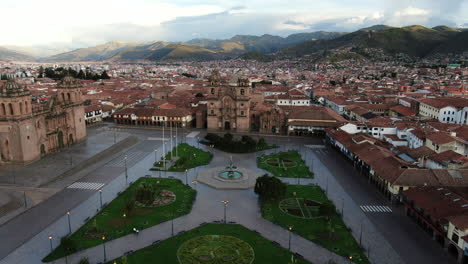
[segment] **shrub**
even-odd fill
[[[79,264],[90,264],[90,263],[88,259],[89,258],[83,257],[83,259],[82,257],[78,263]]]
[[[73,253],[77,251],[77,246],[74,240],[72,240],[69,236],[66,236],[62,237],[60,242],[61,244],[64,248],[67,253]]]
[[[146,183],[142,183],[138,188],[136,192],[136,198],[134,199],[140,203],[147,205],[149,205],[153,203],[155,198],[155,193],[156,191],[153,185]]]

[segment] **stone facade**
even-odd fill
[[[82,86],[78,81],[70,77],[65,77],[57,86],[57,94],[51,98],[49,104],[33,105],[31,102],[31,96],[28,90],[15,82],[11,80],[6,82],[0,89],[0,149],[1,163],[17,163],[24,164],[38,159],[43,155],[48,153],[60,151],[62,149],[86,138],[86,130],[82,91],[81,90]]]
[[[221,85],[221,79],[218,72],[213,72],[212,76],[209,78],[210,84],[207,92],[208,96],[207,101],[207,124],[208,130],[213,130],[236,131],[245,132],[250,130],[250,99],[251,89],[246,79],[239,78],[236,86]]]

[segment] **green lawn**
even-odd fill
[[[287,152],[282,152],[265,156],[261,156],[257,158],[258,167],[265,170],[278,177],[301,178],[313,178],[313,174],[306,165],[301,156],[298,152],[294,151],[289,151]]]
[[[212,153],[204,151],[200,149],[196,148],[184,143],[174,147],[173,152],[174,156],[177,154],[179,158],[171,167],[166,170],[168,171],[179,172],[183,172],[187,169],[189,169],[209,164],[213,156]],[[151,170],[163,170],[163,159],[162,160],[154,164],[154,168]],[[165,157],[167,163],[171,158],[171,151]]]
[[[115,199],[100,212],[77,231],[71,235],[71,239],[74,243],[76,247],[76,251],[96,246],[102,243],[102,236],[105,236],[107,240],[115,239],[131,233],[133,228],[141,230],[189,213],[196,195],[196,191],[185,185],[179,180],[174,179],[148,178],[141,178],[133,184],[124,192]],[[136,191],[142,183],[150,184],[156,186],[157,190],[165,190],[170,191],[176,195],[175,199],[172,198],[169,204],[158,206],[154,206],[146,207],[140,204],[135,204],[133,209],[128,212],[128,201],[132,201],[136,194]],[[65,256],[69,254],[61,244],[50,254],[44,258],[44,262],[49,262]]]
[[[266,202],[262,203],[262,215],[266,219],[285,228],[293,225],[293,231],[299,235],[332,251],[339,255],[346,257],[352,256],[354,263],[369,263],[363,251],[353,237],[350,231],[343,222],[340,215],[337,214],[331,201],[329,201],[324,192],[318,186],[308,186],[288,185],[286,198],[280,201]],[[329,210],[325,210],[319,209],[322,205]]]
[[[287,249],[274,245],[271,241],[240,225],[211,224],[207,224],[177,236],[165,240],[158,244],[150,246],[135,252],[127,257],[127,264],[157,263],[172,264],[198,263],[215,264],[221,263],[232,264],[242,264],[253,258],[253,264],[270,264],[275,263],[290,264],[292,255]],[[233,251],[231,246],[227,247],[206,239],[206,235],[210,237],[214,235],[219,235],[218,241],[234,245],[239,248]],[[200,257],[211,258],[200,261],[192,262],[185,261],[183,255],[194,255]],[[107,263],[111,264],[115,263],[122,264],[124,261],[120,258]],[[303,259],[297,259],[297,264],[302,264],[311,263]],[[212,259],[214,256],[224,256],[225,258]],[[205,240],[207,243],[200,243],[200,240]],[[253,254],[248,250],[253,248]],[[178,255],[182,261],[183,262],[179,262]],[[245,260],[240,260],[239,255]],[[227,240],[223,236],[228,236]]]

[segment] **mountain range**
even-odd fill
[[[199,61],[216,60],[238,58],[267,61],[279,58],[290,58],[321,54],[340,54],[333,59],[343,59],[354,58],[365,59],[371,57],[377,49],[387,56],[394,56],[403,54],[411,58],[423,58],[437,54],[460,53],[468,51],[468,31],[444,26],[429,28],[421,26],[393,27],[385,25],[376,25],[350,33],[317,31],[319,32],[293,34],[287,37],[274,36],[266,34],[261,36],[243,35],[237,35],[229,39],[220,40],[204,39],[195,39],[185,42],[173,43],[160,41],[150,42],[122,41],[114,41],[93,47],[78,49],[49,56],[39,56],[40,50],[30,50],[11,47],[0,47],[0,60],[55,62],[104,61],[132,61],[141,60],[164,61],[178,60]]]

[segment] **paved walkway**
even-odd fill
[[[204,222],[219,220],[223,217],[223,207],[221,200],[230,200],[227,212],[227,220],[236,222],[245,226],[250,229],[258,231],[261,235],[286,247],[288,242],[288,231],[265,220],[261,216],[257,198],[252,189],[246,190],[217,190],[202,184],[192,186],[197,189],[198,195],[191,213],[187,215],[174,220],[175,233],[195,228]],[[363,238],[363,244],[365,248],[371,247],[371,256],[372,263],[395,264],[403,263],[396,253],[370,222],[341,186],[336,182],[327,168],[313,155],[302,146],[292,146],[288,139],[282,146],[281,151],[293,148],[299,149],[316,175],[316,179],[281,179],[292,184],[319,184],[323,189],[332,190],[328,194],[330,198],[339,208],[343,208],[345,222],[353,231],[354,237],[358,239],[358,230],[363,222],[366,227]],[[149,150],[141,150],[141,157],[128,165],[129,169],[129,177],[132,181],[139,177],[149,174],[153,177],[174,177],[190,183],[195,179],[198,172],[209,167],[226,166],[231,155],[212,149],[200,144],[200,147],[213,152],[216,158],[210,165],[197,168],[190,170],[186,180],[185,173],[159,172],[149,172],[148,170],[154,160],[154,154]],[[127,251],[140,249],[149,245],[156,240],[164,240],[171,236],[171,221],[141,231],[139,235],[129,235],[106,243],[107,259],[113,259],[121,256]],[[292,240],[292,251],[300,254],[315,264],[325,264],[331,259],[337,263],[349,263],[347,260],[293,233]],[[103,244],[77,253],[53,263],[76,263],[81,257],[86,256],[90,259],[91,263],[98,263],[103,261]],[[256,167],[256,158],[259,154],[232,154],[235,165],[262,173],[264,172]],[[37,263],[37,257],[47,255],[47,245],[35,246],[42,249],[39,255],[36,248],[26,249],[20,253],[23,259],[30,260],[16,263]],[[118,178],[112,181],[121,181],[124,172],[120,169],[113,172],[120,174]],[[115,166],[123,164],[117,163],[103,169],[102,173],[108,172]],[[187,138],[187,143],[197,146],[196,138]],[[81,225],[82,221],[71,227],[74,231]],[[38,243],[48,243],[46,237],[40,239]],[[280,150],[269,150],[268,153],[275,152]],[[25,254],[30,254],[31,258],[24,257]],[[0,260],[1,264],[10,264]],[[163,153],[158,153],[159,158]],[[54,242],[54,247],[58,244]]]
[[[174,220],[174,233],[190,230],[206,222],[220,221],[223,217],[223,207],[222,200],[230,200],[227,210],[227,221],[233,221],[259,233],[269,240],[278,242],[283,247],[288,248],[288,231],[262,218],[257,198],[252,189],[246,190],[218,190],[203,184],[190,185],[198,191],[196,200],[190,214]],[[135,251],[148,246],[156,240],[163,240],[171,237],[171,222],[169,221],[141,231],[139,235],[132,234],[106,243],[107,260],[118,258],[128,251]],[[300,254],[305,258],[315,264],[324,264],[332,260],[336,263],[348,263],[348,260],[329,251],[293,233],[291,243],[291,250]],[[229,154],[202,146],[199,147],[213,152],[216,157],[208,167],[225,166],[231,155],[235,165],[260,173],[264,171],[256,167],[256,157],[260,154]],[[74,262],[78,261],[83,257],[88,257],[92,264],[103,261],[103,244],[77,253],[68,257],[68,261]],[[200,168],[189,170],[187,182],[191,183],[195,178],[198,170],[202,171],[204,168]],[[178,178],[185,182],[185,173],[168,173],[162,177],[171,177]],[[64,258],[53,263],[67,263]],[[159,172],[153,172],[153,177],[159,177]],[[311,184],[310,180],[303,180],[303,184]],[[197,141],[189,140],[190,144],[195,145]]]

